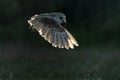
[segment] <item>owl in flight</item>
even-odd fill
[[[65,27],[67,22],[66,21],[66,17],[63,13],[57,12],[55,13],[45,13],[37,15],[32,16],[28,22],[30,24],[30,28],[35,29],[36,29],[43,38],[47,41],[52,44],[52,46],[60,48],[64,48],[69,49],[69,48],[73,49],[75,45],[76,46],[79,46],[77,41],[75,39],[70,32],[67,31]]]

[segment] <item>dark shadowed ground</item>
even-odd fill
[[[75,50],[65,50],[55,49],[51,47],[44,46],[36,47],[37,46],[29,43],[18,42],[20,43],[8,42],[10,43],[1,43],[0,48],[0,79],[3,80],[119,80],[120,78],[120,52],[119,48],[114,46],[115,45],[103,46],[81,46],[78,48],[73,49]],[[47,47],[46,48],[46,49],[43,48]]]

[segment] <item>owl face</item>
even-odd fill
[[[65,26],[67,22],[66,21],[66,16],[62,13],[51,13],[52,17],[63,27]]]

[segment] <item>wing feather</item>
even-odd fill
[[[54,35],[54,43],[53,41],[54,47],[57,47],[57,42],[56,35],[57,37],[57,32],[55,30]]]
[[[45,33],[44,35],[44,39],[46,40],[50,40],[48,38],[48,33],[49,35],[50,28],[48,28]]]
[[[79,46],[78,43],[72,35],[72,34],[65,29],[66,33],[67,33],[70,40],[75,46]]]

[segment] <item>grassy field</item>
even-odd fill
[[[68,50],[56,49],[52,47],[49,46],[49,47],[41,45],[39,46],[38,44],[37,46],[29,43],[16,43],[10,42],[8,43],[0,43],[0,80],[120,80],[120,50],[119,48],[112,45],[113,46],[80,46],[78,49],[77,47],[73,50]]]

